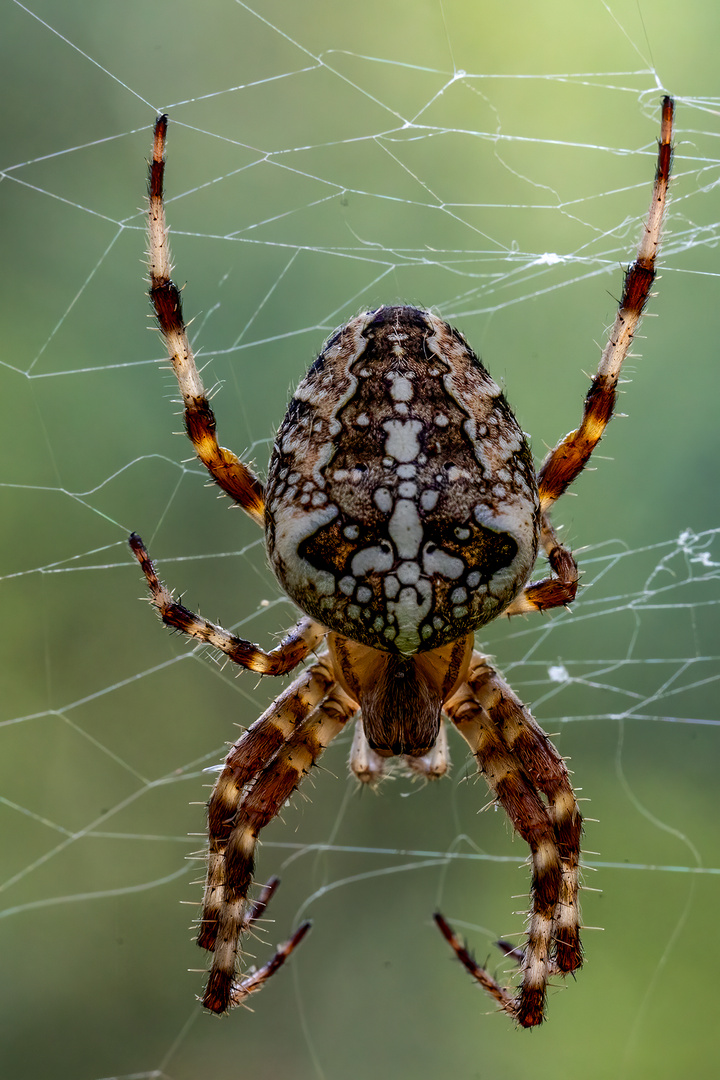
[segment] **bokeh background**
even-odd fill
[[[324,1078],[473,1077],[714,1077],[717,1066],[718,755],[718,437],[720,10],[714,0],[640,1],[357,0],[352,6],[320,0],[203,0],[2,1],[2,461],[0,465],[2,610],[0,769],[1,1066],[4,1077]],[[439,905],[482,960],[503,971],[493,939],[521,931],[528,883],[524,849],[475,778],[455,740],[453,778],[427,788],[398,777],[371,795],[346,778],[347,739],[335,746],[262,843],[259,876],[282,875],[258,961],[304,917],[315,920],[310,939],[248,1009],[218,1021],[197,1005],[203,960],[189,931],[201,892],[204,798],[225,745],[267,705],[279,684],[236,673],[162,629],[147,606],[125,536],[136,528],[186,603],[267,645],[295,616],[268,573],[258,529],[208,488],[181,435],[172,385],[144,298],[142,199],[155,110],[170,111],[169,209],[177,271],[215,398],[222,439],[263,468],[289,393],[331,330],[360,309],[399,300],[432,306],[464,332],[505,387],[538,457],[574,424],[648,206],[662,91],[677,95],[676,176],[659,281],[616,421],[593,464],[555,515],[583,562],[585,590],[572,612],[488,628],[483,644],[571,761],[587,818],[584,917],[588,963],[575,982],[550,993],[548,1024],[532,1034],[513,1030],[453,961],[430,919]]]

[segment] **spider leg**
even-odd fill
[[[280,879],[276,876],[272,876],[262,888],[258,897],[247,910],[245,914],[242,931],[245,932],[251,929],[254,923],[261,919],[271,899],[280,883]]]
[[[659,247],[671,167],[672,148],[671,144],[674,106],[672,99],[666,96],[662,103],[662,118],[656,172],[651,201],[636,259],[627,272],[616,318],[593,381],[587,395],[580,427],[563,438],[542,464],[538,477],[541,508],[544,512],[557,500],[580,473],[603,434],[613,412],[620,369],[629,351],[655,277],[655,262]]]
[[[479,653],[475,653],[467,679],[467,683],[476,699],[493,719],[501,733],[504,743],[519,762],[532,783],[547,800],[547,808],[554,825],[555,839],[559,853],[561,869],[561,887],[554,918],[555,960],[558,971],[565,973],[578,969],[582,964],[582,952],[579,935],[579,865],[582,819],[570,781],[565,763],[548,737],[509,686]]]
[[[233,984],[231,991],[231,1007],[241,1004],[249,996],[262,988],[266,981],[280,968],[303,939],[311,927],[311,921],[305,921],[286,942],[280,945],[267,963],[257,970],[249,972],[245,978]],[[243,919],[242,932],[248,932],[263,915],[279,884],[279,878],[273,875],[262,888],[258,897],[246,911]]]
[[[165,217],[163,187],[165,162],[165,147],[168,118],[164,115],[157,117],[154,132],[153,157],[149,172],[149,258],[150,296],[184,403],[186,430],[200,460],[218,485],[260,524],[264,525],[264,503],[262,484],[231,450],[219,446],[216,434],[216,421],[196,365],[183,316],[180,292],[171,278],[171,264],[168,235]]]
[[[483,968],[478,965],[465,945],[449,925],[441,913],[436,912],[433,919],[443,935],[455,952],[458,958],[469,972],[496,1001],[504,1011],[514,1018],[517,1018],[517,1002],[511,993],[504,988]]]
[[[238,637],[218,625],[207,620],[174,601],[172,595],[160,580],[141,538],[133,532],[129,539],[129,544],[143,571],[151,594],[152,602],[164,623],[168,626],[211,645],[229,657],[234,663],[263,675],[283,675],[295,668],[324,638],[326,630],[307,616],[302,617],[276,648],[265,651],[249,641]]]
[[[586,465],[614,412],[620,370],[633,341],[655,277],[655,263],[660,243],[671,168],[674,103],[667,95],[662,101],[662,118],[655,178],[650,206],[635,260],[626,273],[616,318],[585,401],[580,427],[564,437],[547,456],[538,473],[538,485],[542,518],[541,540],[553,572],[553,577],[527,586],[517,599],[506,608],[504,614],[513,615],[565,605],[574,600],[578,579],[577,565],[571,553],[558,542],[549,519],[549,509],[574,481]]]
[[[279,946],[269,961],[259,969],[237,982],[233,982],[230,993],[229,1007],[233,1008],[243,1003],[247,997],[261,989],[267,980],[280,968],[303,939],[311,927],[311,921],[305,921],[291,937],[291,938]]]
[[[532,905],[524,955],[522,984],[511,1008],[501,1002],[502,1007],[524,1027],[534,1027],[543,1021],[547,978],[560,968],[556,957],[558,928],[563,930],[562,950],[564,958],[575,943],[571,961],[564,959],[564,971],[579,966],[581,959],[577,934],[573,940],[564,911],[565,903],[574,900],[569,909],[577,916],[577,849],[579,845],[579,813],[575,817],[567,803],[569,797],[575,805],[563,762],[541,730],[480,654],[475,654],[468,680],[443,707],[471,749],[490,788],[508,814],[514,826],[530,847],[533,872],[531,895]],[[566,784],[560,781],[564,772]]]
[[[541,529],[540,540],[549,562],[553,576],[525,586],[520,595],[504,609],[503,614],[509,617],[568,605],[575,599],[579,578],[579,573],[577,563],[571,551],[560,543],[547,513],[541,510]]]
[[[241,736],[228,753],[225,764],[216,782],[208,804],[209,851],[207,876],[198,944],[209,952],[215,948],[221,911],[224,901],[225,865],[225,851],[234,827],[237,810],[247,785],[256,778],[305,719],[325,698],[334,685],[334,676],[325,656],[305,670]]]
[[[357,704],[335,685],[313,709],[309,681],[300,688],[309,691],[305,701],[300,702],[288,692],[260,720],[256,730],[270,736],[268,752],[246,762],[242,738],[233,749],[216,788],[218,795],[214,810],[223,815],[219,820],[221,835],[217,837],[212,834],[219,821],[210,819],[211,851],[200,944],[215,952],[202,1004],[216,1013],[227,1011],[241,992],[236,987],[247,989],[246,980],[236,981],[235,974],[240,935],[244,929],[247,897],[254,869],[254,855],[259,833],[276,815],[324,750],[357,710]],[[291,730],[278,749],[273,748],[273,735],[280,715]],[[300,678],[318,676],[317,689],[330,671],[328,662],[323,659]],[[243,779],[254,767],[257,772],[245,784]],[[289,945],[290,951],[297,942],[292,939]],[[298,691],[296,683],[289,691]],[[261,982],[273,972],[267,971]],[[214,792],[211,807],[217,798]],[[283,962],[286,952],[276,966]]]

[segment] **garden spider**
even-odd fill
[[[653,283],[670,172],[673,101],[665,96],[653,197],[635,261],[627,272],[614,326],[586,398],[580,427],[562,439],[535,474],[529,446],[503,395],[461,335],[429,311],[401,305],[362,313],[333,333],[294,394],[275,440],[265,490],[246,465],[216,442],[216,423],[189,345],[179,291],[172,281],[162,192],[167,116],[157,118],[149,183],[149,293],[183,398],[187,433],[210,475],[265,531],[268,558],[283,589],[305,614],[279,645],[268,652],[185,609],[161,583],[139,536],[129,538],[163,623],[215,647],[240,666],[262,674],[287,674],[312,653],[316,657],[231,748],[208,804],[209,857],[198,944],[214,954],[202,1004],[221,1014],[259,988],[292,951],[308,928],[305,923],[259,972],[237,974],[240,937],[257,920],[277,882],[268,883],[256,904],[248,903],[258,834],[276,815],[330,742],[355,718],[350,768],[361,782],[374,785],[395,755],[415,774],[433,780],[448,770],[444,721],[449,719],[469,745],[493,794],[531,849],[531,908],[525,947],[500,946],[521,966],[521,986],[511,993],[478,966],[439,913],[435,921],[465,967],[521,1027],[542,1023],[548,977],[580,968],[578,877],[582,820],[563,760],[527,709],[474,645],[474,632],[496,617],[546,610],[571,603],[578,587],[578,568],[570,551],[557,541],[549,509],[581,472],[613,413],[618,378]],[[550,578],[528,585],[540,544],[552,570]]]

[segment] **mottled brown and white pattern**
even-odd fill
[[[459,333],[431,313],[410,307],[388,307],[358,316],[332,336],[292,398],[275,443],[266,486],[266,538],[271,564],[282,586],[299,607],[326,626],[371,647],[407,656],[451,642],[494,619],[524,586],[536,560],[540,528],[539,499],[529,446],[501,391]]]
[[[257,972],[241,972],[241,938],[252,928],[277,884],[274,878],[252,903],[256,846],[261,830],[275,817],[332,740],[354,720],[350,768],[362,784],[377,785],[395,757],[413,774],[429,780],[445,775],[449,763],[446,728],[452,725],[468,744],[492,792],[530,849],[532,876],[527,936],[523,947],[498,944],[521,967],[520,987],[508,990],[477,965],[441,913],[434,918],[461,962],[504,1011],[525,1028],[543,1022],[548,978],[576,971],[582,965],[578,895],[582,821],[564,761],[527,709],[474,645],[474,632],[494,618],[560,607],[574,600],[579,580],[575,558],[557,539],[548,510],[583,469],[612,415],[618,378],[653,283],[670,174],[673,102],[665,97],[652,203],[636,259],[627,273],[617,317],[585,403],[581,424],[551,451],[536,477],[528,444],[503,395],[462,336],[430,311],[404,305],[362,313],[332,334],[290,402],[273,450],[266,490],[245,464],[218,443],[215,420],[188,341],[179,292],[172,280],[163,194],[167,117],[158,117],[150,174],[149,243],[150,295],[182,395],[187,433],[211,477],[265,529],[269,561],[283,589],[304,614],[278,647],[266,651],[187,610],[162,584],[139,535],[129,540],[149,587],[152,602],[166,624],[216,648],[235,663],[260,674],[283,675],[314,654],[314,659],[231,748],[208,804],[208,870],[197,943],[214,955],[202,1003],[218,1014],[246,1001],[285,962],[308,930],[305,922]],[[529,584],[539,547],[547,558],[551,575]]]

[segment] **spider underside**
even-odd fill
[[[618,377],[652,287],[670,174],[673,101],[665,97],[651,206],[635,261],[627,272],[614,326],[587,395],[580,426],[560,441],[536,474],[527,442],[499,388],[459,333],[430,312],[409,306],[385,307],[358,315],[330,337],[291,401],[273,448],[265,490],[247,466],[217,442],[215,419],[193,357],[171,268],[163,196],[167,116],[157,117],[149,183],[149,263],[151,300],[183,398],[186,429],[199,458],[220,487],[265,529],[268,557],[281,586],[304,614],[278,647],[265,651],[184,608],[161,583],[140,537],[129,538],[163,623],[215,647],[240,666],[261,674],[284,675],[311,656],[315,657],[231,748],[208,804],[209,864],[197,944],[214,954],[202,1004],[221,1014],[261,987],[299,943],[310,925],[303,924],[258,972],[239,974],[240,940],[256,921],[278,883],[273,878],[253,905],[248,898],[259,831],[275,817],[324,750],[352,719],[356,723],[349,768],[362,783],[377,784],[393,756],[426,780],[443,776],[448,768],[446,725],[465,738],[491,791],[531,850],[531,906],[524,948],[502,947],[520,965],[520,987],[507,990],[476,963],[440,913],[436,924],[466,968],[520,1026],[531,1027],[543,1022],[548,978],[576,971],[582,964],[578,894],[582,820],[564,761],[530,713],[474,644],[474,632],[494,618],[567,606],[577,594],[578,568],[571,552],[558,541],[548,511],[583,469],[613,413]],[[540,548],[551,566],[549,578],[528,583]]]

